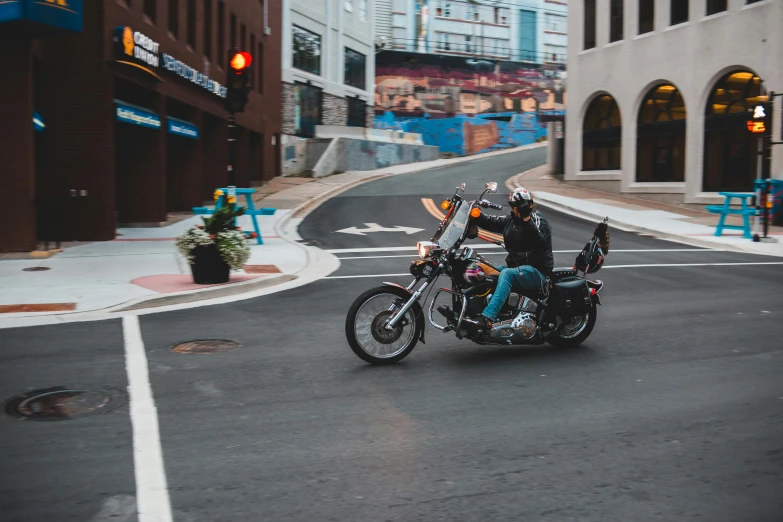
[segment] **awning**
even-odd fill
[[[134,105],[115,99],[114,101],[116,106],[115,111],[117,120],[126,123],[133,124],[149,128],[160,129],[161,125],[161,118],[155,113],[148,109]]]
[[[199,139],[199,128],[195,124],[179,119],[171,117],[167,117],[167,124],[168,132],[176,135],[194,139]]]

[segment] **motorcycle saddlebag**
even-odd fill
[[[572,279],[574,280],[563,281],[555,283],[553,287],[552,304],[554,304],[557,311],[562,317],[573,317],[586,314],[591,308],[592,304],[589,287],[584,279]]]

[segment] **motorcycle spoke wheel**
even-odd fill
[[[564,339],[572,339],[578,337],[586,329],[589,322],[589,313],[582,316],[573,318],[569,323],[561,325],[559,333],[559,336]]]
[[[385,326],[402,305],[400,298],[393,294],[378,294],[371,297],[360,306],[356,314],[354,322],[354,335],[357,343],[363,352],[372,358],[383,359],[392,359],[403,353],[413,342],[416,334],[415,317],[411,308],[392,330],[388,330]]]

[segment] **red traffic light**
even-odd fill
[[[232,57],[229,63],[231,68],[236,71],[241,71],[249,66],[252,62],[252,57],[249,53],[245,52],[236,52]]]

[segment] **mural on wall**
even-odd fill
[[[393,51],[381,51],[376,58],[375,128],[417,133],[421,133],[425,144],[438,146],[442,152],[463,156],[529,144],[540,140],[546,136],[546,126],[541,117],[564,115],[566,96],[565,87],[566,73],[563,65],[538,66],[523,63]]]

